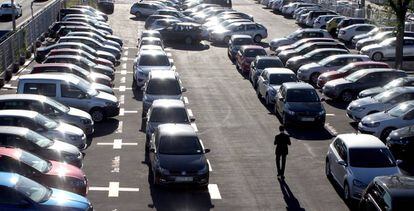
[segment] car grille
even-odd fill
[[[170,175],[175,176],[188,176],[197,175],[197,171],[170,171]],[[185,172],[185,174],[182,173]]]

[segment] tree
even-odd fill
[[[388,0],[390,4],[390,6],[395,13],[397,20],[397,30],[396,43],[396,47],[395,68],[398,69],[402,69],[403,65],[403,47],[404,37],[405,25],[406,15],[409,5],[411,2],[411,0]]]

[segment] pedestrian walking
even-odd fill
[[[274,145],[276,146],[275,150],[276,160],[276,165],[278,174],[278,178],[284,179],[284,175],[286,160],[286,158],[288,154],[288,145],[291,145],[291,143],[289,135],[284,132],[284,126],[280,126],[279,128],[280,134],[276,135],[274,141]]]

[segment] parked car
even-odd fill
[[[305,39],[301,39],[293,43],[294,44],[283,45],[279,47],[275,50],[274,49],[275,55],[277,55],[283,51],[288,50],[292,50],[301,46],[309,43],[320,42],[337,42],[335,39],[331,38],[303,38]]]
[[[119,60],[121,56],[121,51],[115,47],[114,47],[110,45],[105,45],[102,43],[92,38],[81,36],[64,36],[66,37],[61,37],[58,42],[58,43],[75,42],[81,43],[86,45],[94,49],[109,53],[113,55],[117,60]]]
[[[270,46],[270,50],[274,51],[275,50],[279,47],[283,45],[289,45],[294,43],[299,40],[306,38],[332,38],[326,30],[318,29],[299,29],[284,38],[273,39],[269,44]]]
[[[413,140],[414,134],[414,126],[410,124],[410,126],[403,127],[392,131],[387,138],[386,141],[387,146],[389,147],[394,156],[398,159],[404,160],[410,162],[414,160],[412,156],[412,154],[414,151],[414,144]]]
[[[326,157],[325,172],[328,178],[332,178],[343,190],[344,201],[349,202],[354,199],[360,199],[364,190],[373,179],[377,176],[387,176],[401,173],[395,160],[390,151],[379,139],[371,135],[363,134],[339,134],[332,142],[329,147]]]
[[[82,26],[61,26],[57,31],[55,36],[57,37],[55,38],[59,38],[66,35],[71,32],[83,32],[92,33],[100,36],[108,40],[113,41],[117,43],[121,46],[123,46],[123,42],[121,38],[118,37],[101,31],[92,27]],[[52,38],[52,35],[48,35],[51,36]],[[77,37],[79,35],[78,33]]]
[[[236,69],[240,71],[243,74],[248,74],[250,71],[250,67],[251,63],[256,57],[257,56],[265,56],[268,54],[267,53],[263,47],[255,45],[242,45],[240,49],[236,55]]]
[[[164,39],[164,41],[179,42],[183,42],[188,45],[193,44],[199,43],[202,39],[202,31],[199,24],[191,23],[186,22],[188,23],[177,23],[167,27],[159,30],[159,31]]]
[[[318,78],[317,87],[321,88],[329,81],[340,78],[343,78],[357,71],[362,69],[381,68],[391,68],[387,63],[381,62],[367,61],[363,61],[365,62],[354,62],[347,65],[335,71],[329,71],[321,74]]]
[[[134,3],[130,9],[130,14],[134,15],[137,17],[144,17],[149,16],[155,13],[157,10],[162,9],[173,9],[174,11],[174,8],[168,7],[164,5],[160,4],[155,3],[157,2],[149,1],[138,2]]]
[[[414,182],[413,178],[409,176],[399,175],[394,175],[390,176],[383,176],[375,177],[363,193],[361,199],[359,203],[359,210],[397,210],[406,211],[410,210],[412,200],[414,199]]]
[[[348,43],[350,43],[352,40],[356,35],[365,34],[367,33],[376,27],[375,25],[371,24],[354,24],[340,29],[338,33],[338,39]]]
[[[257,80],[265,68],[279,68],[283,67],[283,64],[278,57],[270,56],[256,56],[256,57],[251,63],[249,75],[249,79],[251,82],[254,88],[256,89],[257,85]]]
[[[95,8],[88,5],[74,5],[70,7],[72,8],[76,8],[85,9],[90,11],[95,14],[97,15],[94,17],[100,16],[104,18],[106,22],[108,19],[108,15],[103,12],[102,12]]]
[[[148,79],[149,73],[153,70],[174,71],[173,66],[169,59],[167,55],[164,51],[154,50],[148,50],[146,51],[141,51],[137,56],[134,61],[133,72],[133,87],[139,87],[143,86]]]
[[[329,21],[333,18],[335,17],[339,17],[339,15],[331,14],[327,15],[322,15],[318,17],[314,20],[313,25],[312,27],[315,28],[326,29],[326,25],[328,21]]]
[[[168,15],[173,16],[181,20],[181,21],[188,22],[194,22],[194,19],[187,16],[182,13],[181,11],[169,9],[160,9],[156,11],[152,14],[155,15]]]
[[[88,18],[76,17],[72,17],[70,18],[65,18],[64,21],[69,22],[79,22],[86,23],[94,27],[99,30],[105,31],[110,34],[113,34],[113,31],[109,25],[109,24],[95,20]]]
[[[74,77],[69,77],[65,74],[47,73],[42,73],[40,74],[33,74],[20,76],[17,89],[17,93],[34,94],[38,94],[50,97],[63,104],[88,112],[91,116],[94,122],[99,122],[108,117],[113,117],[118,115],[120,106],[119,102],[115,96],[104,92],[99,92],[94,89],[87,83]]]
[[[299,82],[294,72],[289,69],[285,68],[265,68],[257,79],[257,85],[256,92],[259,98],[264,98],[267,106],[275,104],[276,100],[277,92],[279,91],[280,87],[283,83],[290,82]]]
[[[152,177],[153,175],[152,181],[154,185],[183,184],[192,184],[198,186],[206,187],[209,183],[209,165],[205,156],[210,150],[205,148],[192,127],[187,124],[163,124],[158,127],[150,141],[149,155]]]
[[[294,71],[295,72],[302,66],[309,63],[316,62],[323,60],[323,59],[333,55],[336,55],[349,54],[349,51],[344,49],[332,48],[322,48],[320,49],[316,49],[309,52],[302,56],[296,56],[292,57],[286,61],[286,67]]]
[[[413,87],[414,85],[414,77],[410,76],[408,77],[398,78],[393,80],[386,84],[387,85],[372,88],[361,91],[358,95],[358,98],[361,98],[373,96],[384,92],[391,89],[398,87]]]
[[[344,19],[345,19],[345,16],[337,16],[339,17],[335,17],[330,20],[326,23],[326,29],[329,33],[332,36],[336,36],[337,28],[339,23]],[[363,21],[362,23],[364,23]]]
[[[237,34],[250,35],[256,43],[260,43],[262,39],[267,38],[268,35],[267,30],[263,25],[256,23],[248,23],[242,22],[244,23],[235,23],[230,25],[224,30],[220,30],[214,31],[209,34],[209,37],[210,41],[215,42],[221,42],[226,44],[230,41],[231,36]]]
[[[360,70],[343,78],[341,78],[329,81],[323,86],[322,91],[325,96],[329,97],[334,100],[339,99],[345,102],[349,102],[353,100],[357,95],[361,91],[366,89],[384,85],[393,80],[402,77],[406,77],[407,75],[404,71],[391,69],[381,68],[373,68],[367,69]]]
[[[0,147],[0,171],[4,172],[17,173],[28,178],[32,179],[37,182],[47,185],[50,187],[58,188],[84,196],[86,196],[88,186],[86,177],[83,171],[77,167],[62,162],[46,160],[36,155],[18,148]]]
[[[22,16],[22,5],[18,3],[14,3],[14,7],[11,2],[2,2],[0,6],[0,17],[2,18],[6,16],[7,17],[11,18],[13,14],[16,18],[18,18]]]
[[[73,31],[75,32],[70,32],[65,35],[68,36],[82,36],[91,38],[96,40],[104,45],[108,45],[116,48],[120,51],[122,51],[122,45],[113,38],[114,39],[109,39],[93,32],[85,32]]]
[[[68,18],[87,18],[103,22],[107,22],[107,20],[101,16],[92,16],[85,14],[68,14],[64,16],[61,20],[63,21]]]
[[[76,49],[65,48],[61,49],[52,49],[46,56],[46,57],[60,55],[70,55],[84,57],[97,64],[103,65],[113,69],[115,68],[114,64],[110,61],[109,60],[97,57],[94,56],[81,49]]]
[[[275,107],[275,113],[280,116],[282,121],[281,123],[286,126],[287,125],[296,123],[299,124],[310,124],[314,126],[320,127],[324,127],[325,121],[326,112],[316,91],[312,86],[306,83],[296,82],[290,82],[286,83],[283,83],[277,93]]]
[[[322,73],[330,71],[335,71],[348,64],[354,62],[368,61],[370,58],[364,55],[352,54],[344,54],[340,55],[336,55],[330,56],[322,60],[317,63],[312,63],[306,64],[300,67],[297,72],[297,75],[300,80],[312,83],[312,84],[316,85],[318,78]]]
[[[343,19],[338,23],[336,30],[336,35],[338,35],[340,30],[343,28],[356,24],[363,24],[367,23],[367,20],[362,18],[359,18],[347,17]]]
[[[100,20],[103,19],[106,21],[108,20],[108,16],[99,14],[95,12],[90,10],[91,9],[79,8],[63,8],[65,9],[60,9],[59,14],[59,19],[61,19],[67,15],[70,14],[79,14],[88,15]]]
[[[92,204],[88,200],[88,199],[80,195],[71,192],[53,188],[50,188],[16,173],[0,172],[0,190],[1,188],[0,196],[3,200],[0,203],[0,209],[11,210],[9,209],[17,210],[21,210],[23,206],[26,209],[39,210],[58,209],[62,210],[66,209],[80,211],[84,211],[93,210]],[[16,196],[20,196],[20,200],[16,201]],[[65,199],[63,200],[55,200],[57,199]]]
[[[50,26],[49,27],[47,34],[49,36],[52,38],[58,38],[57,33],[62,27],[87,27],[92,29],[97,30],[101,33],[107,34],[111,34],[109,32],[102,30],[98,29],[87,23],[82,22],[66,21],[59,21],[55,22]]]
[[[0,110],[28,110],[35,111],[53,120],[58,121],[64,122],[70,125],[73,125],[83,130],[86,135],[91,135],[94,131],[94,124],[90,115],[84,111],[71,107],[66,106],[48,97],[31,94],[5,94],[0,96]]]
[[[140,35],[140,36],[139,40],[145,37],[154,37],[158,38],[163,39],[161,33],[159,31],[155,30],[144,30]]]
[[[249,35],[232,35],[229,41],[228,46],[227,54],[231,61],[235,62],[235,57],[241,46],[246,45],[253,45],[253,41],[254,42],[251,36]]]
[[[414,87],[396,87],[389,90],[383,92],[376,95],[362,98],[352,101],[347,108],[347,116],[352,119],[356,121],[360,120],[367,115],[391,109],[391,108],[400,103],[405,101],[414,100]]]
[[[395,27],[376,27],[367,33],[362,34],[354,36],[354,38],[352,40],[352,45],[355,46],[356,46],[357,42],[364,39],[371,38],[378,35],[378,34],[382,34],[383,32],[387,32],[394,31],[395,29]],[[361,49],[356,49],[359,50]]]
[[[164,124],[170,123],[175,124],[189,124],[195,120],[195,118],[189,114],[185,105],[182,100],[170,99],[160,99],[158,100],[154,100],[152,104],[147,113],[146,122],[146,127],[145,131],[146,131],[147,142],[151,141],[150,140],[152,135],[159,125]]]
[[[380,43],[385,40],[389,38],[396,37],[396,32],[392,31],[385,31],[379,33],[374,36],[359,40],[356,44],[356,49],[360,51],[363,47],[374,44]],[[404,37],[414,37],[414,32],[411,32],[408,31],[404,32]]]
[[[0,147],[12,147],[19,148],[37,155],[41,157],[49,160],[53,160],[70,164],[78,167],[82,167],[83,154],[79,150],[79,149],[71,144],[56,140],[53,140],[39,134],[29,129],[20,127],[6,126],[0,126]]]
[[[368,55],[371,59],[375,61],[388,60],[394,60],[395,58],[395,53],[396,39],[394,36],[393,38],[389,38],[385,40],[378,44],[374,44],[363,47],[360,52],[361,54]],[[409,59],[407,58],[412,58],[414,55],[414,38],[412,37],[404,37],[403,50],[403,57]]]
[[[37,132],[51,139],[57,139],[64,142],[71,144],[77,147],[81,150],[85,149],[87,147],[86,142],[86,136],[84,132],[79,128],[65,123],[60,121],[56,121],[49,118],[35,111],[25,110],[0,110],[0,126],[11,126],[24,127]]]
[[[308,14],[305,21],[305,25],[308,27],[313,27],[314,22],[319,16],[326,15],[339,15],[336,12],[327,10],[319,10],[321,11],[315,10],[317,11],[310,11],[309,16]]]
[[[151,24],[147,27],[146,28],[146,29],[153,30],[160,30],[162,29],[178,23],[182,23],[183,22],[174,18],[168,18],[166,19],[158,19],[156,20]]]
[[[148,80],[142,89],[143,91],[143,98],[142,103],[143,101],[142,117],[146,117],[148,110],[151,106],[154,100],[163,99],[182,99],[182,93],[186,91],[186,90],[182,85],[181,81],[178,74],[173,71],[151,71],[148,76]]]
[[[152,37],[145,37],[141,39],[140,40],[137,46],[139,50],[142,46],[149,45],[153,45],[160,46],[163,50],[164,48],[163,40],[159,39],[161,38]]]
[[[384,111],[365,116],[358,125],[358,130],[364,133],[371,134],[376,136],[385,141],[390,134],[393,130],[408,126],[414,125],[414,101],[407,101],[399,104],[391,109]]]

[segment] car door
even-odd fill
[[[152,169],[155,170],[156,163],[157,161],[157,157],[156,153],[158,152],[158,147],[159,141],[158,139],[160,138],[157,131],[155,131],[152,135],[151,140],[150,138],[149,149],[150,147],[149,153],[149,157]]]
[[[363,90],[366,89],[378,86],[379,86],[383,83],[380,80],[380,73],[376,72],[372,72],[367,74],[354,83],[353,82],[354,88],[354,93],[358,93]]]
[[[286,90],[284,86],[282,85],[280,88],[278,93],[277,94],[275,107],[278,113],[281,114],[283,113],[284,104],[286,99]]]
[[[85,111],[88,111],[90,102],[87,94],[77,87],[71,84],[61,83],[60,86],[60,96],[59,101],[64,104],[68,106],[78,108]]]
[[[246,27],[246,34],[252,36],[250,37],[254,37],[258,32],[257,33],[257,28],[255,24],[247,24]]]
[[[349,163],[348,160],[349,156],[348,155],[348,150],[346,146],[341,139],[340,144],[340,146],[339,144],[340,149],[339,153],[340,161],[337,165],[336,173],[338,181],[339,182],[342,184],[343,184],[343,180],[346,176],[347,172],[347,167]]]
[[[266,70],[265,71],[264,70],[260,76],[260,81],[258,85],[258,88],[261,96],[265,96],[266,94],[267,85],[266,85],[268,82],[268,74]]]
[[[390,43],[388,46],[385,46],[381,48],[381,52],[385,58],[394,58],[395,56],[395,49],[396,45],[395,44],[395,40],[391,42]]]

